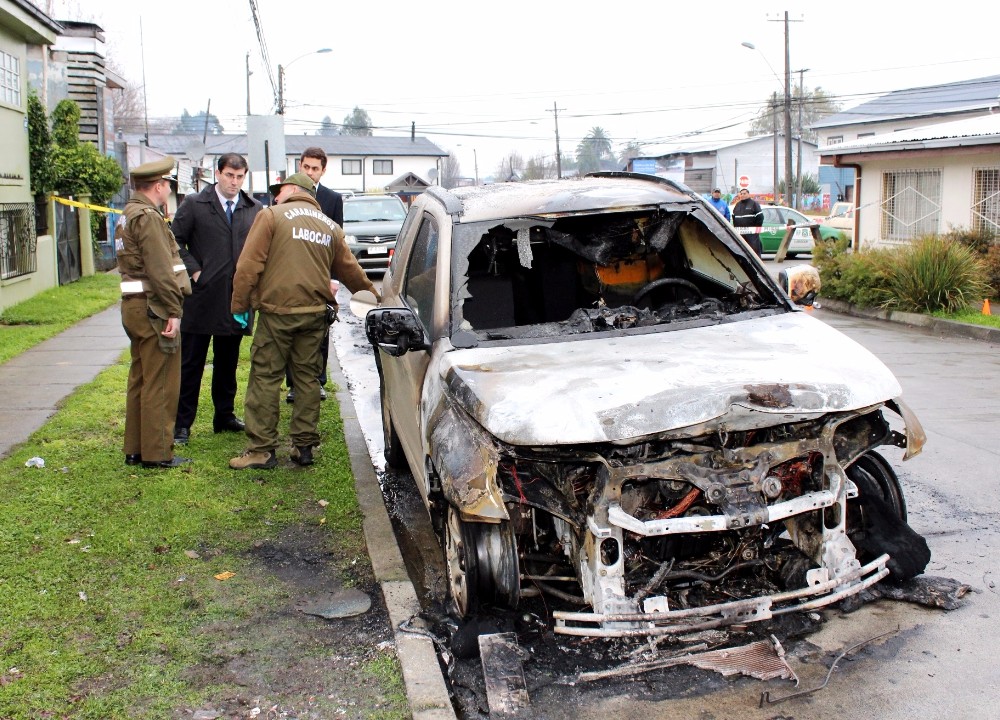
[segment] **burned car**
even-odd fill
[[[442,536],[450,600],[457,615],[466,616],[485,605],[513,608],[532,595],[556,599],[556,633],[604,636],[657,635],[755,621],[826,605],[857,593],[888,575],[919,574],[924,546],[908,558],[896,558],[895,548],[907,542],[906,508],[895,472],[875,448],[884,445],[903,447],[907,458],[919,452],[925,437],[891,372],[869,352],[794,304],[739,237],[691,190],[662,178],[624,173],[600,173],[578,179],[427,190],[410,208],[382,289],[382,302],[364,317],[380,375],[386,464],[409,469]]]

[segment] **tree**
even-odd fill
[[[794,87],[792,93],[792,114],[793,126],[797,129],[798,120],[798,110],[801,105],[802,119],[803,139],[812,142],[817,140],[817,134],[809,128],[810,125],[840,110],[841,105],[820,87],[813,89],[805,88],[804,94],[800,94],[798,87]],[[780,133],[783,128],[783,121],[781,117],[782,98],[773,92],[764,106],[759,110],[748,131],[749,136],[769,135],[775,132],[775,120]],[[779,109],[776,115],[771,108]],[[797,135],[797,130],[793,129],[793,135]]]
[[[580,141],[576,149],[576,157],[579,175],[582,175],[600,170],[602,161],[613,158],[610,139],[603,128],[596,126]]]
[[[557,171],[554,162],[549,162],[544,155],[538,155],[529,159],[524,167],[523,180],[529,180],[551,178],[556,177]]]
[[[92,143],[79,141],[79,129],[80,109],[76,102],[66,99],[57,104],[52,114],[52,136],[54,143],[51,153],[51,163],[53,172],[52,189],[63,195],[89,194],[95,204],[102,205],[107,204],[123,185],[124,179],[121,169],[113,158],[101,155]]]
[[[372,136],[372,122],[367,112],[356,105],[350,114],[345,116],[342,129],[340,133],[344,135],[361,136]]]
[[[126,80],[124,87],[120,89],[109,89],[105,92],[111,93],[112,101],[112,113],[115,128],[124,132],[142,132],[145,128],[145,110],[143,88],[139,85]],[[109,60],[108,67],[117,74],[124,78],[125,74],[115,61]]]
[[[501,182],[515,182],[521,180],[523,176],[525,167],[523,159],[520,154],[515,151],[511,151],[508,155],[501,160],[494,173],[496,179]]]
[[[630,141],[622,151],[619,156],[619,161],[623,166],[627,166],[628,162],[633,159],[642,155],[642,146],[638,143],[634,141]]]
[[[440,183],[443,188],[450,189],[456,187],[461,176],[461,170],[459,161],[453,152],[449,152],[448,156],[442,159],[440,167]]]
[[[181,116],[178,128],[179,132],[187,134],[205,134],[206,130],[206,111],[199,111],[197,115],[191,116],[185,108]],[[214,135],[224,133],[224,128],[214,114],[208,113],[207,116],[208,123],[207,128],[207,132]]]
[[[325,116],[322,121],[320,128],[316,131],[316,135],[325,136],[336,136],[341,134],[340,128],[332,122],[331,116]]]
[[[33,88],[29,93],[27,111],[29,142],[29,166],[31,189],[33,195],[44,195],[52,189],[53,177],[53,170],[51,162],[52,140],[48,125],[48,120],[45,109]]]

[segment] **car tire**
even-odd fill
[[[380,359],[376,348],[376,363],[379,376],[380,399],[384,446],[383,454],[387,468],[394,470],[405,471],[409,469],[403,448],[393,423],[387,402],[387,395],[384,378],[382,374]]]
[[[847,470],[848,477],[857,485],[860,499],[867,496],[874,496],[886,504],[901,521],[906,522],[907,518],[907,511],[903,494],[897,475],[889,463],[878,453],[874,451],[868,451],[859,457]]]
[[[462,520],[459,511],[448,503],[446,510],[444,533],[444,553],[447,587],[447,597],[450,611],[463,620],[473,614],[479,607],[479,589],[478,548],[479,542],[475,526]]]

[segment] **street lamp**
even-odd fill
[[[320,49],[305,53],[295,58],[284,66],[278,64],[278,87],[277,114],[283,115],[285,110],[284,93],[284,73],[285,69],[302,58],[316,54],[323,54],[332,52],[332,48],[322,48]]]
[[[778,170],[777,107],[777,97],[776,93],[772,93],[773,100],[768,103],[771,109],[772,125],[773,147],[773,190],[774,202],[777,203],[778,197],[779,174]],[[764,54],[751,42],[745,41],[740,45],[757,52],[771,71],[780,87],[782,82],[777,73],[771,65]],[[787,139],[789,130],[786,124],[785,133]]]

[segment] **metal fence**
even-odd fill
[[[34,208],[32,203],[9,203],[0,205],[0,278],[7,279],[26,275],[37,271],[37,242],[34,218]]]

